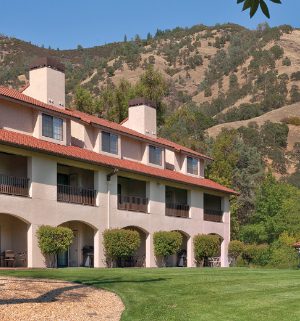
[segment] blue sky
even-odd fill
[[[43,44],[48,47],[64,49],[75,48],[79,44],[86,47],[117,41],[122,41],[125,33],[129,39],[138,34],[145,37],[148,32],[155,33],[157,28],[162,29],[173,28],[177,26],[183,27],[201,23],[207,25],[213,25],[217,23],[234,22],[250,28],[255,28],[258,23],[268,20],[270,25],[289,24],[300,28],[299,14],[300,10],[300,0],[283,0],[283,5],[270,4],[271,19],[269,20],[260,13],[251,20],[247,12],[241,12],[241,5],[237,5],[235,0],[153,0],[149,1],[137,0],[112,0],[108,1],[92,0],[0,0],[1,6],[0,33],[22,39],[39,45]]]

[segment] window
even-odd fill
[[[162,149],[158,147],[150,145],[149,146],[149,163],[150,163],[162,166]]]
[[[114,134],[106,132],[102,132],[102,151],[114,154],[118,154],[118,136]]]
[[[63,140],[63,120],[59,118],[54,117],[46,114],[43,114],[42,117],[42,136],[52,138],[58,140]]]
[[[187,157],[187,172],[194,175],[198,175],[198,159],[190,157]]]

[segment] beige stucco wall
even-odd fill
[[[31,135],[33,134],[34,126],[35,126],[34,117],[37,112],[36,112],[29,108],[27,108],[21,105],[10,102],[5,102],[0,99],[0,128],[6,129],[8,130],[12,130],[16,132],[23,133]]]
[[[146,237],[144,245],[146,249],[146,266],[155,266],[160,262],[157,262],[153,252],[153,232],[161,230],[179,230],[185,233],[188,237],[187,243],[188,263],[190,267],[195,265],[193,254],[192,241],[193,236],[199,233],[217,233],[224,239],[222,246],[222,263],[225,267],[227,263],[226,255],[228,246],[230,226],[229,221],[230,217],[228,197],[223,197],[224,223],[203,222],[203,189],[165,181],[161,179],[120,171],[111,177],[110,184],[106,180],[106,175],[113,170],[92,165],[44,155],[6,146],[0,145],[0,151],[24,155],[28,158],[28,176],[31,180],[31,198],[26,198],[0,194],[0,213],[9,214],[19,217],[28,222],[27,240],[28,256],[28,265],[34,267],[44,266],[44,259],[39,250],[36,237],[36,231],[39,225],[46,224],[56,226],[71,221],[83,222],[93,228],[94,232],[95,263],[96,267],[104,266],[104,257],[102,243],[102,233],[107,228],[135,226],[145,231]],[[94,188],[98,191],[96,207],[57,202],[57,163],[95,171]],[[149,199],[149,214],[117,210],[117,175],[146,181],[146,192]],[[190,218],[169,217],[165,215],[165,185],[189,190]],[[82,240],[82,244],[87,241]],[[219,193],[215,194],[225,196]],[[0,226],[2,221],[0,217]]]
[[[125,159],[129,159],[138,161],[142,161],[144,149],[143,150],[142,142],[141,142],[125,136],[121,137],[121,157]]]

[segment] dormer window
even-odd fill
[[[42,114],[42,135],[45,137],[51,138],[53,139],[62,141],[63,139],[63,120],[46,114]]]
[[[149,146],[149,163],[150,163],[161,166],[162,164],[162,149],[159,147],[154,146],[150,145]]]
[[[198,175],[198,159],[191,157],[187,157],[187,173],[195,175]]]
[[[114,134],[107,132],[102,132],[102,151],[113,154],[118,154],[118,136]]]

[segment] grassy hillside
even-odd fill
[[[283,150],[288,166],[287,173],[292,174],[296,168],[288,153],[293,152],[295,143],[299,142],[299,133],[300,112],[297,104],[300,100],[300,60],[299,56],[300,42],[300,31],[289,26],[283,26],[272,28],[265,24],[258,26],[257,30],[250,30],[234,24],[225,24],[212,27],[197,25],[191,28],[176,28],[172,30],[158,30],[155,35],[148,35],[146,40],[138,36],[128,41],[87,48],[79,47],[73,50],[45,49],[14,38],[0,36],[0,84],[20,88],[28,83],[28,66],[37,56],[54,56],[66,64],[66,78],[67,104],[73,107],[76,88],[80,86],[93,94],[96,98],[107,88],[113,88],[125,79],[135,85],[148,66],[152,66],[162,74],[168,84],[167,93],[163,99],[166,107],[164,118],[160,123],[166,123],[160,130],[161,134],[197,149],[203,149],[204,135],[201,130],[214,126],[206,132],[214,137],[223,128],[238,128],[254,121],[261,125],[267,120],[280,122],[289,115],[291,109],[293,116],[299,119],[289,124],[288,146]],[[174,112],[182,116],[190,105],[202,114],[187,118],[186,123],[180,125],[195,127],[195,132],[177,133],[178,122],[174,125]],[[112,95],[109,90],[106,95]],[[104,117],[110,113],[103,113]]]

